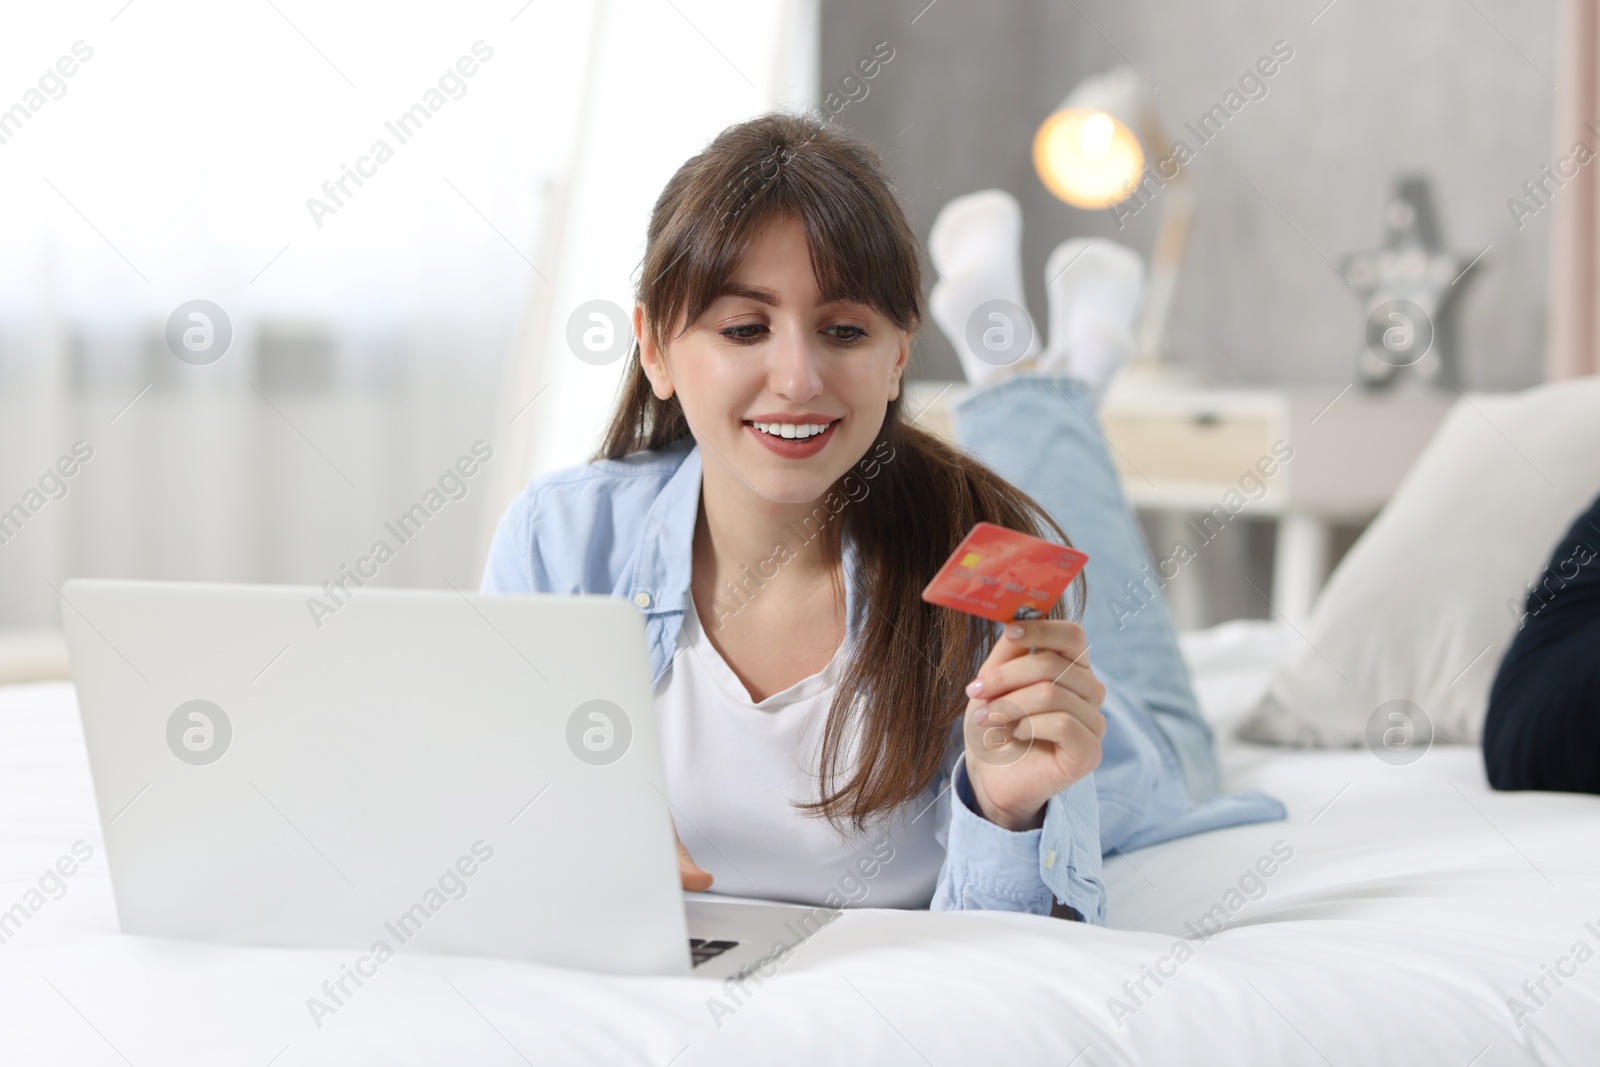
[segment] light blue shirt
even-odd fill
[[[1130,850],[1214,828],[1285,817],[1282,805],[1264,794],[1216,795],[1197,805],[1184,793],[1183,774],[1170,745],[1150,717],[1109,678],[1101,678],[1108,690],[1103,710],[1107,723],[1099,768],[1047,802],[1043,827],[1025,832],[1008,831],[977,814],[967,779],[958,725],[932,807],[946,853],[930,906],[934,910],[987,909],[1049,914],[1056,899],[1093,923],[1106,922],[1106,896],[1101,876],[1102,851]],[[644,614],[654,681],[659,682],[671,665],[685,611],[693,610],[690,589],[693,535],[698,515],[702,470],[698,448],[689,441],[663,451],[638,453],[619,461],[600,461],[536,479],[516,498],[497,526],[481,587],[483,593],[605,594],[625,598]],[[847,580],[847,645],[859,630],[863,605],[853,580]],[[845,563],[847,577],[853,570],[847,543]]]

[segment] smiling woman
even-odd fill
[[[902,416],[902,383],[922,308],[918,246],[875,154],[837,129],[808,117],[774,113],[728,128],[673,175],[652,210],[620,403],[595,462],[533,481],[501,520],[490,553],[483,591],[604,593],[628,599],[644,613],[654,672],[656,713],[686,887],[821,905],[875,847],[891,853],[858,906],[1005,909],[1105,921],[1101,844],[1127,849],[1223,825],[1281,817],[1283,807],[1265,796],[1215,797],[1210,736],[1194,705],[1164,604],[1151,607],[1120,632],[1090,604],[1093,630],[1064,618],[1066,607],[1006,628],[923,601],[921,591],[971,528],[982,521],[1067,543],[1057,519],[1070,504],[1078,537],[1113,588],[1147,562],[1092,412],[1094,383],[1028,372],[977,391],[957,409],[968,451],[950,447]],[[1122,690],[1102,682],[1089,662],[1089,645],[1130,680]]]
[[[769,554],[784,525],[803,516],[881,439],[898,457],[872,494],[786,568],[760,605],[711,640],[753,698],[760,700],[822,670],[833,661],[847,629],[842,550],[848,529],[862,607],[870,604],[828,712],[819,761],[820,796],[805,808],[860,824],[921,795],[940,773],[948,736],[966,704],[962,690],[993,641],[987,624],[932,608],[919,599],[919,591],[972,525],[980,520],[1066,539],[1044,510],[993,472],[902,420],[900,391],[912,333],[922,316],[916,243],[876,159],[861,146],[813,120],[777,115],[731,128],[671,178],[653,210],[633,333],[640,339],[602,454],[612,460],[694,438],[703,463],[702,503],[695,537],[694,604],[708,618],[718,590],[746,563]],[[753,185],[740,180],[754,161],[777,161],[770,179]],[[798,426],[823,428],[802,441]]]

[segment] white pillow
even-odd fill
[[[1475,743],[1480,740],[1492,679],[1518,628],[1528,584],[1537,580],[1559,540],[1600,492],[1600,377],[1546,384],[1523,393],[1499,396],[1475,395],[1457,402],[1388,503],[1332,574],[1291,653],[1281,662],[1264,697],[1238,732],[1243,739],[1270,743],[1328,747],[1362,745],[1377,707],[1393,700],[1408,700],[1421,709],[1417,740],[1431,723],[1433,742]]]

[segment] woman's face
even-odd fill
[[[730,477],[771,504],[807,504],[818,499],[867,452],[882,426],[888,403],[898,396],[909,347],[909,334],[870,306],[847,302],[821,303],[801,222],[783,215],[760,234],[716,301],[686,331],[660,350],[651,342],[639,307],[635,309],[634,326],[641,343],[641,362],[658,398],[678,397],[701,451],[707,477]]]

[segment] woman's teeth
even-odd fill
[[[790,439],[805,439],[821,433],[828,429],[831,424],[800,424],[765,422],[752,422],[753,426],[762,432],[774,436]]]

